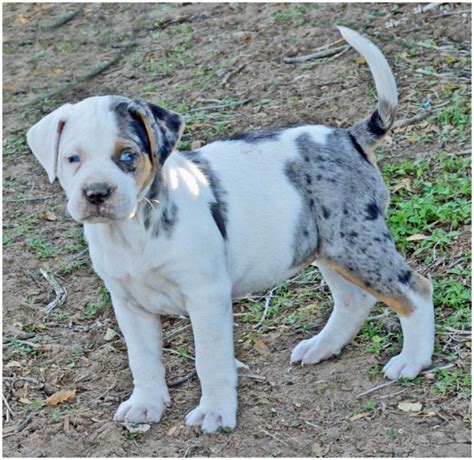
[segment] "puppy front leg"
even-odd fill
[[[237,396],[237,373],[234,360],[233,337],[233,325],[232,308],[230,294],[225,296],[196,296],[190,302],[188,309],[192,324],[195,343],[197,373],[200,379],[202,394],[199,405],[186,416],[186,424],[200,426],[203,432],[211,433],[217,431],[220,427],[232,429],[236,426]]]
[[[134,389],[129,399],[121,403],[114,417],[114,421],[122,421],[132,423],[159,422],[166,406],[170,399],[165,380],[165,371],[162,361],[162,335],[161,322],[158,316],[141,309],[128,307],[122,299],[116,298],[112,295],[112,300],[117,320],[126,342],[130,367],[133,375]]]

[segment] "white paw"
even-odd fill
[[[237,405],[236,403],[212,404],[206,404],[201,401],[199,406],[187,414],[186,419],[186,424],[192,426],[200,426],[202,431],[206,433],[213,433],[221,428],[228,429],[234,429],[236,425],[236,417]]]
[[[420,372],[422,370],[431,364],[431,359],[423,361],[418,361],[412,356],[405,355],[402,353],[392,358],[385,366],[383,370],[385,377],[391,380],[397,380],[400,378],[414,379]]]
[[[124,422],[137,424],[151,422],[159,422],[165,409],[167,404],[170,400],[168,394],[160,396],[147,397],[134,394],[126,401],[122,402],[116,412],[113,420],[117,422]]]
[[[320,334],[309,339],[301,341],[293,350],[291,355],[290,362],[292,363],[301,361],[302,365],[319,363],[319,362],[329,358],[341,352],[341,348],[334,340],[322,338]]]

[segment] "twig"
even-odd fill
[[[279,442],[289,447],[290,445],[286,442],[280,439],[271,433],[264,429],[261,429],[261,433],[262,432],[266,434],[274,439]]]
[[[190,323],[169,332],[170,333],[165,334],[163,341],[168,341],[173,337],[179,333],[189,328],[191,328],[192,324]]]
[[[451,11],[437,15],[431,17],[434,19],[457,14],[471,13],[471,10],[469,9],[464,9],[462,10],[457,10]]]
[[[167,348],[163,348],[163,351],[165,351],[179,356],[187,358],[193,361],[195,361],[195,358],[191,356],[184,353],[179,352],[172,349]]]
[[[238,374],[238,378],[241,378],[246,379],[244,378],[251,379],[259,380],[263,381],[267,379],[263,376],[256,374],[248,373],[246,374]]]
[[[280,285],[271,289],[268,293],[265,298],[265,305],[263,313],[258,323],[254,326],[253,325],[253,329],[258,329],[263,323],[264,322],[269,308],[270,302],[273,297],[273,292],[280,287]]]
[[[167,383],[168,387],[171,387],[179,385],[185,382],[190,380],[196,375],[196,371],[194,370],[189,373],[183,376],[173,379],[168,382]]]
[[[14,418],[14,414],[4,394],[2,392],[2,399],[5,406],[7,410],[6,415],[6,422],[9,422],[10,420],[10,414],[12,419]]]
[[[409,125],[420,121],[425,119],[431,115],[432,115],[431,111],[423,111],[411,117],[396,121],[393,125],[391,129],[395,128],[395,129],[404,127]]]
[[[50,284],[53,288],[56,294],[56,298],[46,306],[46,312],[48,313],[54,309],[55,307],[60,306],[64,304],[67,298],[68,294],[66,289],[60,285],[56,279],[51,275],[46,272],[42,269],[40,269],[40,272],[43,276]]]
[[[38,380],[30,377],[20,377],[22,376],[15,377],[11,377],[5,376],[4,375],[3,380],[9,381],[13,383],[18,380],[22,380],[36,384],[40,383],[39,382]]]
[[[398,382],[398,380],[391,380],[391,381],[378,385],[372,388],[357,395],[356,398],[358,398],[366,395],[386,387],[394,384]],[[454,367],[454,364],[450,364],[445,366],[434,368],[421,372],[421,375],[447,369]]]
[[[185,115],[191,113],[200,111],[211,110],[216,110],[224,108],[234,107],[238,106],[243,105],[253,100],[255,98],[247,98],[242,100],[221,104],[205,106],[206,107],[196,108],[192,109],[185,113]]]
[[[319,51],[306,55],[299,56],[293,57],[287,57],[283,58],[283,62],[288,63],[296,63],[303,62],[314,59],[318,59],[327,57],[332,56],[345,50],[351,48],[347,45],[339,46],[340,47],[331,48]]]
[[[59,28],[61,26],[70,21],[74,18],[79,14],[81,13],[82,9],[79,9],[66,13],[48,25],[46,28],[48,30]]]
[[[49,98],[54,97],[62,93],[71,89],[79,84],[92,78],[98,75],[106,70],[110,67],[115,64],[123,58],[125,54],[125,50],[129,50],[133,48],[137,43],[133,43],[123,50],[116,54],[113,58],[108,61],[99,64],[83,77],[80,77],[55,89],[48,91],[33,98],[25,101],[20,107],[35,104]]]
[[[15,342],[29,346],[31,348],[35,349],[43,347],[43,345],[37,343],[31,342],[24,340],[17,339],[13,338],[6,338],[7,341],[15,341]]]
[[[452,332],[457,334],[464,335],[471,335],[472,333],[472,331],[468,331],[456,329],[448,326],[440,326],[444,329]]]
[[[238,68],[231,71],[227,73],[224,77],[222,81],[222,85],[224,85],[229,82],[230,78],[237,74],[246,67],[247,63],[243,63],[243,64],[238,67]]]
[[[71,256],[68,260],[69,262],[80,258],[88,252],[88,250],[86,247],[85,249]]]
[[[24,430],[31,421],[34,415],[32,412],[28,414],[27,415],[18,425],[15,430],[15,433],[18,433]]]
[[[379,399],[385,399],[396,396],[397,395],[404,393],[406,390],[407,392],[407,388],[400,390],[396,392],[385,395],[380,396]]]

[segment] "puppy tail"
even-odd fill
[[[390,67],[387,61],[378,47],[369,40],[357,32],[346,27],[338,26],[339,31],[347,42],[360,53],[367,63],[371,71],[376,87],[378,99],[378,104],[376,109],[369,118],[357,123],[349,130],[363,149],[368,149],[384,136],[393,124],[395,117],[398,101],[398,95],[396,83]]]

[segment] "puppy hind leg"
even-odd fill
[[[386,244],[383,254],[366,247],[370,260],[370,267],[367,266],[367,259],[358,259],[356,253],[349,251],[340,257],[332,257],[327,260],[328,265],[341,276],[355,284],[393,309],[400,317],[403,335],[403,345],[402,352],[391,360],[384,368],[384,373],[389,379],[408,378],[415,378],[422,369],[430,365],[434,346],[434,314],[432,298],[432,287],[430,281],[409,268],[403,259],[397,252],[393,244]],[[347,262],[349,254],[350,262]]]
[[[334,300],[334,309],[327,323],[321,332],[310,339],[304,340],[295,347],[291,355],[291,363],[301,361],[302,365],[309,364],[315,364],[339,353],[344,346],[356,336],[366,319],[377,299],[362,290],[339,275],[323,261],[318,261],[317,265],[329,287]]]

